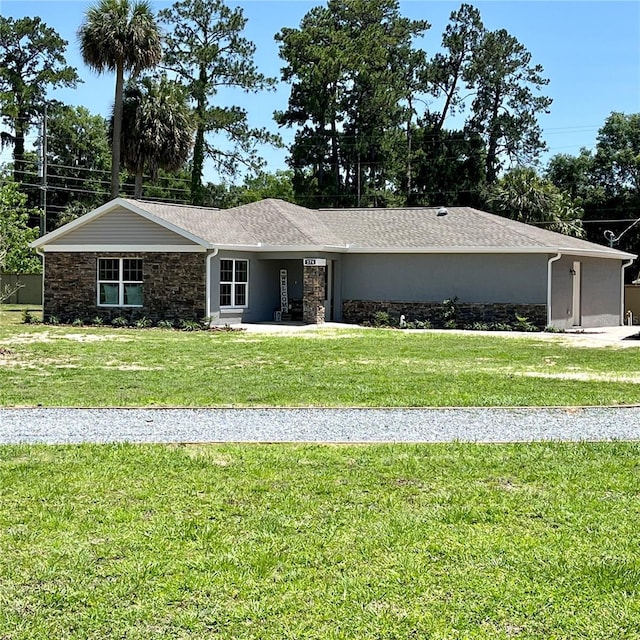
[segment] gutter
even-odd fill
[[[634,259],[631,259],[621,265],[621,294],[620,317],[620,326],[624,326],[625,312],[624,308],[625,296],[625,271],[634,261]]]
[[[558,260],[562,257],[562,253],[558,252],[555,256],[553,256],[548,260],[547,277],[547,326],[550,326],[552,322],[552,263]]]
[[[206,318],[208,318],[209,324],[211,325],[212,306],[211,295],[211,263],[212,259],[218,255],[219,250],[218,248],[214,248],[212,253],[208,254],[206,258],[206,298],[205,302]]]

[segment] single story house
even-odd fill
[[[81,318],[146,317],[152,320],[209,318],[212,324],[298,319],[312,324],[326,321],[363,322],[379,311],[410,319],[427,319],[445,299],[456,299],[457,311],[466,323],[509,321],[516,313],[543,327],[550,324],[560,329],[619,325],[623,323],[624,270],[633,262],[634,255],[466,207],[312,210],[272,198],[225,210],[117,198],[31,243],[44,258],[44,315],[66,321]]]

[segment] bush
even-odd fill
[[[534,332],[538,331],[537,327],[529,321],[527,317],[519,316],[516,312],[515,316],[516,320],[514,327],[517,331]]]
[[[552,333],[565,333],[565,330],[554,326],[552,325],[547,325],[544,330],[545,332]]]
[[[81,318],[76,318],[72,321],[71,325],[75,327],[80,327],[84,326],[85,323],[83,319]]]
[[[22,313],[22,320],[23,324],[32,324],[36,322],[36,320],[32,313],[29,309],[25,309]]]
[[[135,321],[134,326],[137,328],[147,328],[153,326],[153,321],[145,316],[142,317]]]
[[[91,318],[89,322],[89,324],[93,325],[94,326],[103,326],[104,324],[104,319],[100,316],[96,316],[92,318]]]
[[[128,320],[125,318],[121,316],[116,316],[118,317],[114,317],[111,321],[111,325],[115,327],[124,327],[128,326]]]
[[[198,331],[202,329],[202,325],[198,321],[192,320],[187,320],[183,319],[179,321],[178,326],[181,330],[186,331]]]
[[[457,297],[452,298],[443,300],[442,305],[442,317],[444,324],[445,328],[451,329],[455,329],[458,323],[457,320],[457,313],[458,313],[456,304],[458,299]]]
[[[158,328],[167,329],[173,329],[174,326],[172,321],[164,319],[157,322],[157,326]]]
[[[54,325],[59,325],[60,323],[60,319],[58,316],[54,315],[53,315],[49,317],[48,320],[47,324]]]
[[[373,317],[373,323],[372,323],[374,327],[387,327],[391,325],[390,317],[388,313],[384,311],[376,311]]]

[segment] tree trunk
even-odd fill
[[[409,115],[407,121],[406,133],[407,141],[406,175],[406,196],[405,205],[409,205],[412,200],[412,190],[413,186],[412,181],[412,126],[413,104],[411,94],[408,99],[408,105]]]
[[[497,156],[498,141],[500,133],[497,125],[500,103],[500,93],[496,92],[494,99],[491,117],[489,124],[489,129],[486,160],[486,180],[488,185],[494,184],[497,179],[497,165],[498,161]]]
[[[194,145],[191,178],[191,202],[195,205],[200,205],[204,204],[202,181],[203,175],[205,152],[206,103],[206,96],[204,92],[204,88],[207,80],[207,71],[205,65],[200,65],[199,80],[196,86],[196,91],[194,96],[196,100],[196,113],[197,125]]]
[[[446,99],[438,121],[437,128],[438,132],[442,131],[455,93],[462,63],[462,60],[459,60],[455,67],[453,74],[452,73],[453,78],[452,85],[446,95]]]
[[[13,141],[14,148],[13,152],[14,166],[14,181],[19,184],[32,181],[26,179],[25,172],[26,165],[24,160],[25,140],[25,132],[27,128],[27,115],[23,112],[19,110],[18,116],[15,120],[15,135]]]
[[[115,198],[119,196],[120,186],[119,181],[120,163],[121,139],[123,108],[124,70],[122,64],[118,64],[116,71],[116,85],[114,107],[113,127],[112,150],[111,192],[111,197]]]
[[[142,198],[143,178],[143,166],[139,166],[136,171],[134,192],[134,196],[137,200]]]

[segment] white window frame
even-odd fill
[[[225,306],[221,302],[222,292],[220,289],[219,301],[221,309],[246,308],[249,306],[249,259],[224,258],[220,258],[219,279],[220,288],[224,285],[230,285],[231,289],[231,304]],[[222,280],[222,261],[232,262],[232,280]],[[240,281],[236,280],[236,264],[242,262],[246,264],[246,281]],[[240,285],[244,285],[245,289],[245,304],[236,304],[237,286]]]
[[[134,284],[143,285],[143,280],[123,280],[124,270],[123,264],[124,260],[136,260],[140,262],[140,266],[142,271],[142,258],[118,257],[99,257],[97,261],[97,306],[102,307],[110,307],[141,308],[144,304],[125,304],[125,285]],[[100,264],[101,260],[118,260],[118,280],[104,280],[100,279]],[[100,303],[100,288],[101,284],[118,284],[118,301],[116,304]],[[142,293],[144,296],[144,286],[142,286]]]

